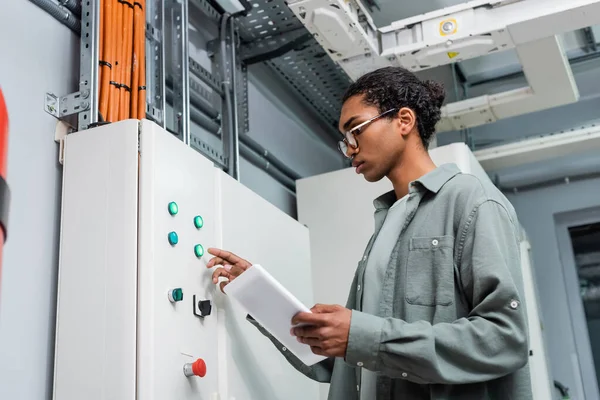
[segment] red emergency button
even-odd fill
[[[188,363],[184,365],[184,372],[185,376],[189,377],[194,376],[204,377],[206,375],[207,369],[206,364],[204,360],[199,358],[193,363]]]

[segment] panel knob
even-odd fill
[[[202,245],[200,244],[198,244],[194,246],[194,252],[197,258],[201,258],[204,254],[204,249]]]
[[[212,310],[212,304],[210,300],[197,300],[197,296],[195,295],[193,296],[194,308],[194,314],[199,317],[203,318],[210,315]]]
[[[195,376],[203,377],[206,375],[207,369],[205,361],[199,357],[195,362],[191,363],[186,363],[183,368],[184,373],[186,377],[190,377]]]
[[[176,202],[170,202],[168,205],[168,210],[171,216],[172,215],[176,215],[178,212],[178,206]]]
[[[177,233],[173,231],[168,234],[168,240],[171,245],[171,246],[175,246],[178,242],[178,237]]]
[[[178,302],[183,300],[183,292],[181,288],[175,288],[177,289],[173,289],[168,292],[168,296],[169,300],[173,303]]]

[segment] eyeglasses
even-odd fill
[[[349,130],[344,133],[344,139],[338,142],[338,148],[346,158],[352,158],[347,154],[348,150],[348,146],[354,149],[358,148],[358,143],[356,137],[366,129],[366,127],[380,118],[390,113],[398,110],[397,108],[393,108],[382,113],[366,121],[361,123],[355,127]]]

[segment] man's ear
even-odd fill
[[[406,107],[402,107],[398,112],[398,116],[397,120],[400,128],[401,134],[404,136],[408,135],[414,128],[416,124],[416,116],[413,110]]]

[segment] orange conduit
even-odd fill
[[[103,33],[104,15],[103,4],[102,0],[99,0],[100,4],[99,9],[99,20],[100,24],[99,31],[99,47],[98,56],[100,61],[98,71],[98,82],[99,88],[101,88],[102,76],[102,70],[101,65],[102,67],[103,53]]]
[[[114,122],[130,118],[143,119],[146,115],[146,86],[145,54],[146,40],[145,36],[146,28],[145,6],[146,0],[100,0],[100,40],[99,111],[104,121]]]
[[[115,4],[117,10],[115,18],[116,23],[115,36],[115,67],[113,79],[113,86],[112,90],[114,94],[114,101],[111,101],[112,118],[110,122],[115,122],[119,120],[119,103],[121,88],[120,83],[121,85],[122,51],[123,44],[122,27],[123,23],[122,19],[123,11],[125,6],[120,2],[116,0]]]
[[[101,71],[100,79],[99,112],[104,120],[108,121],[109,90],[110,84],[112,64],[111,49],[112,42],[111,38],[112,26],[112,0],[101,0],[100,6],[102,10],[101,15],[101,20],[100,37],[102,38],[100,67]]]
[[[117,89],[116,68],[117,70],[117,57],[116,50],[118,34],[117,31],[118,25],[116,20],[118,13],[117,9],[119,4],[117,0],[104,0],[112,3],[111,8],[112,9],[111,16],[111,28],[109,32],[110,49],[108,50],[109,58],[108,62],[112,65],[109,81],[109,101],[106,121],[112,122],[116,122],[116,116],[114,115],[115,109],[114,105],[115,103],[115,97]]]
[[[138,105],[137,118],[141,119],[145,118],[146,114],[145,112],[146,108],[146,80],[145,57],[145,12],[145,8],[146,0],[139,0],[141,5],[140,16],[140,60],[139,66],[140,72],[139,71],[138,100]]]
[[[121,120],[130,118],[130,108],[131,82],[132,55],[133,33],[133,5],[126,3],[124,7],[123,28],[123,36],[124,40],[123,53],[123,61],[121,75],[121,85],[120,108],[119,118]]]

